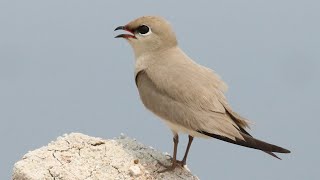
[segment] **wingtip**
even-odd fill
[[[291,153],[291,151],[287,149],[277,146],[277,150],[276,151],[272,151],[272,152],[283,153]]]
[[[291,153],[291,151],[286,149],[284,149],[283,153]]]
[[[283,160],[275,154],[271,152],[266,151],[262,151],[280,160]]]

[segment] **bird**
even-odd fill
[[[179,47],[176,35],[170,23],[165,19],[159,16],[142,16],[122,26],[118,26],[114,31],[121,30],[128,32],[124,34],[119,34],[114,38],[123,38],[130,44],[133,50],[135,58],[135,66],[134,75],[135,81],[141,100],[145,107],[161,119],[172,131],[174,144],[172,162],[170,166],[166,166],[161,172],[172,171],[177,167],[186,165],[188,154],[194,137],[207,138],[215,138],[230,143],[263,151],[276,158],[281,159],[275,153],[291,153],[287,149],[256,139],[248,133],[250,121],[244,118],[232,110],[224,94],[227,90],[227,86],[216,72],[208,68],[197,63],[192,59]],[[188,134],[188,142],[183,159],[181,161],[177,160],[177,149],[179,141],[179,133]]]

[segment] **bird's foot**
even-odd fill
[[[179,161],[181,160],[176,160],[176,163],[182,167],[184,167],[186,165],[186,161],[185,160]],[[170,158],[170,159],[173,163],[173,158],[171,157]]]
[[[180,165],[182,167],[184,167],[186,164],[186,162],[184,161],[177,160],[176,163]]]
[[[161,163],[159,163],[160,165],[164,167],[164,169],[157,172],[161,173],[173,171],[177,166],[179,164],[174,163],[170,166],[167,166]]]
[[[187,164],[183,161],[175,160],[177,161],[171,163],[173,164],[169,166],[164,164],[158,160],[158,164],[163,167],[166,168],[158,172],[160,173],[169,172],[175,170],[176,167],[180,167],[181,168],[185,166]]]

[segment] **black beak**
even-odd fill
[[[116,30],[113,31],[122,30],[132,33],[133,34],[121,34],[114,37],[116,38],[123,38],[127,39],[131,38],[136,39],[136,37],[134,35],[133,31],[129,29],[125,26],[120,26],[114,29]]]
[[[121,26],[117,27],[114,31],[121,30],[126,30],[125,26]]]
[[[120,34],[114,37],[115,38],[125,38],[125,34]]]

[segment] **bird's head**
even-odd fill
[[[115,30],[123,30],[128,32],[131,34],[120,34],[114,38],[124,38],[129,42],[132,47],[134,51],[136,56],[139,56],[145,53],[150,53],[161,50],[176,46],[177,42],[175,34],[172,29],[169,23],[164,19],[160,17],[156,16],[144,16],[134,20],[130,22],[126,25],[117,27]]]

